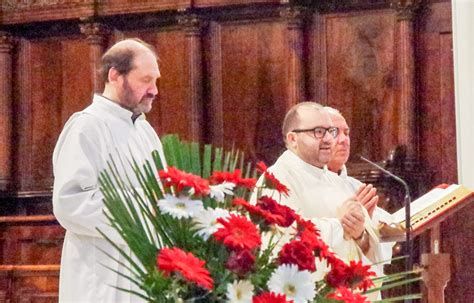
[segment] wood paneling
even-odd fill
[[[95,1],[19,1],[7,0],[3,5],[2,30],[17,36],[17,42],[9,57],[2,56],[4,67],[12,59],[12,72],[2,68],[12,79],[12,102],[2,100],[1,111],[6,113],[11,102],[11,133],[2,133],[1,138],[11,138],[10,145],[0,150],[0,178],[11,176],[17,188],[4,196],[14,197],[26,191],[49,192],[52,184],[51,155],[58,135],[68,117],[89,104],[93,90],[100,91],[102,84],[93,74],[103,48],[124,37],[139,37],[157,47],[162,77],[159,82],[160,94],[147,118],[160,135],[177,132],[182,138],[243,149],[250,159],[272,163],[284,148],[280,132],[281,123],[285,113],[291,105],[307,98],[339,108],[352,128],[352,153],[364,155],[376,161],[386,159],[389,151],[401,143],[408,143],[428,172],[433,172],[433,182],[425,177],[415,188],[425,188],[441,182],[456,182],[456,156],[451,16],[450,3],[441,1],[422,1],[426,8],[413,16],[413,22],[400,22],[401,12],[390,5],[394,1],[321,1],[313,5],[308,1],[296,1],[308,5],[311,22],[306,23],[307,10],[290,6],[284,1],[261,0],[251,1],[234,0],[96,1],[95,8],[89,5]],[[447,302],[472,301],[473,292],[467,287],[474,278],[468,269],[473,267],[468,249],[474,245],[472,213],[471,209],[445,223],[442,229],[443,249],[453,255],[453,279],[448,288]],[[57,242],[62,232],[54,226],[21,228],[15,224],[10,230],[17,246],[27,253],[9,257],[10,262],[33,263],[32,251],[39,251],[38,262],[58,262],[59,254],[48,252],[45,246],[31,241],[34,237],[45,235]],[[79,24],[100,24],[111,31],[97,32],[94,26],[80,32]],[[18,198],[7,207],[17,214],[26,212]],[[5,120],[0,123],[0,129],[8,131],[9,122]],[[95,9],[95,19],[77,19],[90,16]],[[414,176],[420,166],[410,166]],[[411,51],[413,30],[415,51]],[[29,23],[46,19],[54,22]],[[60,17],[70,21],[56,21]]]
[[[433,175],[434,184],[457,182],[456,133],[454,97],[454,86],[451,19],[451,3],[437,3],[431,5],[420,20],[418,35],[418,61],[419,73],[418,84],[419,108],[420,118],[418,122],[420,129],[420,155],[423,163],[436,173]],[[474,291],[469,283],[474,279],[472,252],[474,245],[474,206],[469,206],[461,213],[455,215],[441,225],[442,245],[442,250],[452,255],[452,275],[446,291],[446,302],[472,302],[474,298]]]
[[[193,116],[198,114],[188,94],[194,88],[190,76],[191,67],[187,51],[188,47],[186,33],[184,29],[176,25],[153,30],[145,30],[125,31],[121,33],[120,38],[129,37],[139,37],[152,45],[156,48],[159,58],[159,66],[161,74],[158,87],[159,91],[159,96],[154,102],[152,111],[147,114],[147,119],[160,135],[171,133],[179,134],[181,138],[189,140],[193,137]]]
[[[98,9],[97,11],[98,15],[126,14],[131,12],[135,13],[150,12],[154,12],[162,10],[180,10],[188,8],[191,6],[191,0],[163,0],[159,1],[153,0],[103,0],[98,2]]]
[[[26,0],[2,0],[3,19],[3,23],[6,24],[23,23],[40,21],[59,20],[76,18],[92,16],[94,13],[95,0],[48,0],[42,1]]]
[[[287,23],[279,20],[269,22],[213,22],[210,29],[209,44],[209,54],[211,101],[207,114],[210,124],[210,142],[229,148],[235,144],[235,147],[243,149],[252,159],[260,159],[272,164],[282,147],[282,142],[280,129],[282,120],[287,109],[288,92],[287,63],[288,54],[287,31]]]
[[[0,250],[1,254],[0,264],[30,265],[55,264],[60,264],[61,249],[64,235],[64,229],[57,224],[53,225],[45,225],[49,223],[41,222],[3,223],[0,227]]]
[[[0,31],[0,71],[2,75],[0,79],[0,115],[2,118],[0,121],[0,142],[2,142],[0,149],[0,190],[6,191],[12,187],[12,168],[13,140],[12,117],[13,113],[12,108],[12,61],[13,39],[9,33]]]
[[[352,154],[361,154],[376,160],[384,159],[397,143],[397,120],[396,78],[397,74],[396,65],[395,30],[396,20],[393,10],[382,10],[357,13],[330,14],[316,16],[314,30],[312,34],[313,67],[312,88],[313,95],[319,102],[332,106],[341,110],[352,129],[351,134],[354,139],[351,145]]]
[[[50,189],[52,182],[52,169],[51,158],[55,143],[65,120],[74,112],[85,107],[85,105],[90,103],[91,95],[91,87],[88,55],[84,57],[84,53],[88,54],[88,47],[84,40],[72,37],[64,38],[56,37],[41,39],[21,40],[18,46],[17,59],[14,66],[17,71],[16,78],[16,90],[14,124],[16,130],[17,150],[17,158],[15,162],[17,169],[16,177],[18,181],[19,190]]]
[[[0,302],[21,303],[47,303],[58,302],[59,269],[59,265],[41,266],[4,266],[0,265]]]
[[[277,0],[194,0],[193,3],[193,7],[214,7],[219,6],[238,5],[246,5],[257,4],[280,3],[283,1]]]

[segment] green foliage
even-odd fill
[[[129,248],[133,256],[122,246],[115,244],[106,234],[101,233],[120,253],[127,263],[119,263],[128,270],[129,274],[117,272],[139,286],[143,293],[134,293],[151,302],[176,302],[178,298],[188,302],[222,302],[226,292],[227,284],[235,280],[237,276],[227,269],[223,260],[227,260],[229,253],[223,245],[212,239],[206,241],[196,235],[196,226],[191,219],[177,219],[160,211],[157,202],[168,194],[173,194],[172,189],[163,187],[156,173],[166,167],[172,166],[181,170],[207,179],[215,171],[233,171],[238,168],[242,171],[242,176],[246,178],[257,176],[255,171],[250,163],[245,163],[244,155],[236,149],[226,152],[221,148],[214,148],[208,145],[201,147],[197,144],[182,141],[173,134],[162,138],[163,150],[167,163],[163,163],[158,152],[152,153],[153,163],[147,162],[141,165],[135,161],[116,163],[110,160],[108,169],[100,174],[99,182],[104,197],[105,213],[112,227],[117,231]],[[174,245],[206,261],[206,266],[216,284],[212,292],[208,292],[194,285],[178,285],[179,281],[168,279],[156,267],[157,254],[160,249]],[[256,256],[256,271],[250,278],[257,291],[266,290],[266,284],[270,276],[277,266],[272,260],[272,255],[279,239],[274,240],[272,236],[269,246],[261,250]],[[420,277],[408,278],[409,272],[379,278],[385,283],[380,289],[386,289],[418,281]],[[314,302],[337,302],[324,297],[328,291],[323,283],[318,283],[319,293]],[[247,188],[239,188],[233,194],[249,200],[251,193]],[[203,206],[215,208],[217,204],[216,200],[205,196]],[[120,174],[127,165],[133,169],[133,176]],[[227,195],[223,205],[230,210],[231,200]]]

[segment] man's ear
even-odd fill
[[[294,148],[296,145],[296,133],[292,132],[288,132],[286,135],[286,142],[289,147]]]
[[[113,66],[111,69],[110,67],[108,74],[108,78],[109,82],[114,83],[112,82],[117,82],[119,78],[121,75]]]

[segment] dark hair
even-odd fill
[[[108,74],[110,69],[114,68],[122,75],[126,75],[134,68],[133,63],[136,53],[136,49],[128,47],[116,47],[117,44],[114,45],[108,49],[102,57],[101,62],[101,68],[100,72],[103,79],[104,83],[108,83]],[[144,46],[152,52],[154,56],[158,59],[156,52],[153,46],[137,38],[130,38],[125,40],[133,41],[137,42]]]

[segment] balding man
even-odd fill
[[[152,151],[157,150],[162,156],[162,147],[158,136],[143,115],[151,110],[153,101],[158,93],[156,83],[160,75],[156,54],[151,46],[138,39],[127,39],[114,44],[102,57],[102,74],[105,85],[102,95],[94,95],[92,104],[83,110],[71,116],[60,135],[53,154],[53,169],[55,177],[53,195],[54,213],[59,222],[66,230],[63,247],[61,264],[59,298],[59,302],[138,302],[139,298],[116,288],[134,290],[132,283],[114,271],[127,273],[124,268],[104,253],[109,254],[121,262],[127,262],[98,232],[97,228],[104,232],[127,252],[127,247],[119,235],[108,225],[104,212],[103,196],[99,188],[98,178],[100,172],[106,168],[110,155],[119,159],[135,159],[138,163],[150,160]],[[133,176],[132,168],[123,167],[123,172]]]
[[[375,227],[381,221],[388,223],[392,223],[392,218],[390,214],[377,206],[379,197],[376,193],[376,188],[371,185],[365,184],[356,179],[349,176],[345,165],[349,158],[350,154],[350,129],[343,115],[336,109],[329,107],[324,108],[329,114],[334,127],[338,128],[338,134],[334,142],[334,146],[332,150],[332,155],[328,165],[329,170],[334,173],[333,177],[339,180],[338,184],[340,185],[339,191],[343,192],[347,195],[341,199],[343,200],[349,197],[353,197],[363,205],[372,219],[373,223]],[[383,260],[390,260],[392,255],[392,247],[395,243],[381,243]],[[379,264],[376,270],[378,274],[382,274],[383,270],[383,264]]]
[[[334,127],[328,112],[319,104],[312,102],[302,102],[291,108],[286,115],[283,123],[282,130],[287,149],[269,169],[283,183],[290,189],[289,197],[282,197],[280,202],[293,208],[301,215],[306,218],[313,219],[321,231],[323,238],[334,251],[342,258],[347,261],[354,260],[364,260],[368,263],[377,262],[381,260],[379,243],[367,213],[361,204],[340,190],[340,181],[337,175],[327,169],[327,165],[332,156],[332,149],[339,132],[338,128]]]

